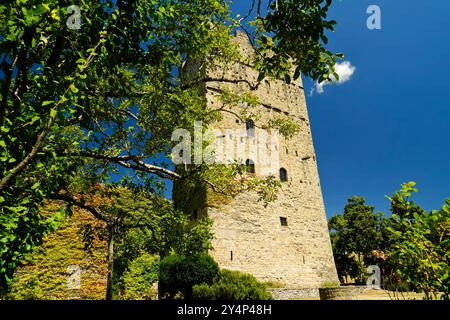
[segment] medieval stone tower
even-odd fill
[[[281,138],[275,148],[279,155],[279,167],[271,173],[283,182],[277,200],[264,207],[255,192],[248,192],[240,195],[231,202],[219,205],[213,204],[207,193],[201,190],[184,190],[185,186],[175,185],[173,195],[175,204],[191,212],[194,216],[207,215],[213,220],[213,230],[215,237],[211,254],[222,268],[242,271],[252,274],[260,280],[284,285],[287,288],[318,288],[327,283],[338,283],[338,279],[332,253],[313,142],[304,93],[299,81],[289,85],[281,81],[263,80],[256,90],[251,91],[262,102],[256,109],[261,115],[260,120],[255,120],[255,125],[276,116],[285,116],[298,123],[301,131],[289,140]],[[217,108],[223,106],[219,96],[224,86],[234,91],[249,91],[249,85],[256,84],[258,74],[247,63],[237,62],[226,70],[216,69],[209,72],[210,78],[224,78],[237,81],[225,83],[221,82],[208,82],[205,86],[204,91],[210,107]],[[248,129],[248,124],[242,122],[233,114],[238,112],[235,107],[226,107],[230,112],[223,113],[223,120],[214,127],[221,129]],[[252,55],[254,50],[244,34],[238,33],[236,38],[243,56],[248,57]],[[267,170],[252,162],[252,159],[246,159],[252,166],[256,175],[267,175]],[[233,139],[232,135],[223,135],[222,139]]]

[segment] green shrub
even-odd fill
[[[122,279],[124,292],[122,298],[128,300],[149,300],[157,294],[156,290],[154,290],[152,286],[158,280],[159,270],[159,256],[154,256],[148,253],[144,253],[144,254],[133,260],[130,264],[127,270],[123,275]]]
[[[204,283],[208,284],[211,283],[218,273],[219,269],[218,265],[213,258],[205,254],[204,254],[193,257],[188,257],[180,255],[170,255],[161,260],[160,269],[159,293],[161,298],[174,298],[180,293],[185,299],[192,299],[192,286]]]
[[[272,298],[271,294],[266,289],[266,285],[257,281],[257,280],[254,276],[237,271],[232,271],[223,269],[219,273],[212,284],[201,284],[193,287],[193,298],[199,300],[271,300]]]

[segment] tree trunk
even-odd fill
[[[114,251],[114,227],[109,227],[108,249],[107,258],[108,264],[107,283],[106,296],[106,300],[112,300],[112,295],[113,273]]]

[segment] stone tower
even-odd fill
[[[251,192],[243,193],[230,202],[219,205],[213,204],[207,193],[201,190],[187,190],[181,185],[175,185],[173,195],[176,206],[181,207],[195,215],[208,215],[213,221],[213,230],[215,237],[211,254],[222,268],[242,271],[253,275],[262,281],[281,284],[288,288],[318,288],[327,283],[338,283],[338,279],[332,253],[313,142],[304,93],[299,80],[289,85],[281,81],[263,80],[256,90],[251,90],[252,94],[257,95],[261,103],[257,108],[263,121],[275,116],[286,116],[298,123],[302,130],[288,141],[281,136],[275,151],[279,151],[279,168],[272,174],[284,181],[277,200],[265,207],[258,200],[258,194]],[[223,106],[219,96],[224,85],[234,91],[249,91],[249,86],[257,83],[257,73],[247,63],[237,62],[226,70],[214,69],[209,74],[211,78],[224,78],[237,81],[225,83],[221,82],[208,82],[205,86],[204,90],[209,106],[215,108]],[[225,129],[246,129],[246,124],[238,120],[232,107],[227,107],[230,112],[223,113],[223,120],[214,128]],[[235,40],[239,45],[243,57],[250,57],[254,50],[248,41],[245,34],[238,33]],[[254,169],[256,175],[266,175],[267,171],[256,163]],[[233,139],[232,135],[223,135],[223,139]],[[191,65],[189,72],[196,72]]]

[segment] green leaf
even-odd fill
[[[79,90],[73,83],[71,84],[70,84],[69,88],[72,92],[76,94],[77,92],[78,94]]]
[[[56,102],[52,100],[47,100],[49,101],[44,101],[42,104],[42,106],[46,106],[54,103]]]
[[[37,182],[33,184],[31,188],[33,190],[37,189],[41,184],[40,182]]]
[[[50,110],[50,117],[53,118],[57,115],[57,110],[53,108],[53,109]]]

